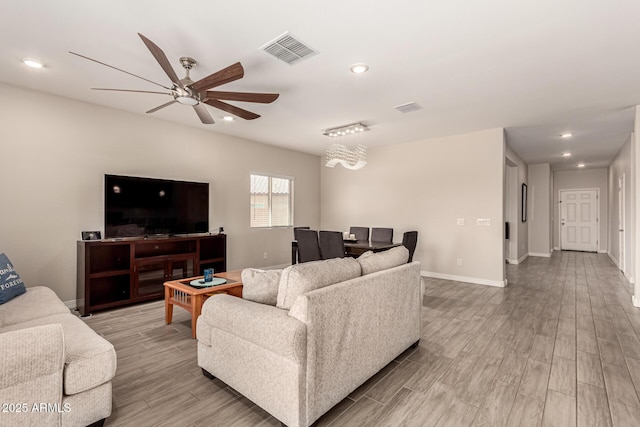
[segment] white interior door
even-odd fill
[[[618,229],[619,235],[619,262],[620,270],[624,272],[626,270],[625,263],[625,232],[624,228],[625,224],[625,175],[624,174],[619,178],[618,197],[619,203],[618,210],[619,216],[618,214],[619,225]]]
[[[597,252],[598,246],[598,218],[597,214],[599,210],[597,192],[597,190],[561,190],[560,194],[561,208],[561,250],[571,250]]]

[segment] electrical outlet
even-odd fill
[[[263,254],[263,259],[267,259],[268,258],[268,254],[269,253],[265,252]]]
[[[457,266],[462,266],[463,264],[463,260],[462,258],[458,258],[457,261]]]

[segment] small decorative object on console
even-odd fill
[[[81,232],[82,236],[82,240],[101,240],[101,232],[99,231],[83,231]]]

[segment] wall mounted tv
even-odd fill
[[[105,179],[105,238],[111,238],[200,233],[208,231],[209,201],[209,183],[204,183],[112,175],[106,174]]]

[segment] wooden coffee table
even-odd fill
[[[183,279],[164,282],[165,292],[165,319],[167,324],[171,324],[174,305],[180,306],[191,313],[192,338],[196,338],[196,325],[197,319],[201,312],[204,301],[210,296],[221,293],[232,295],[238,297],[242,297],[241,269],[234,271],[215,274],[214,277],[227,279],[229,283],[205,288],[198,288],[188,285],[192,280],[203,279],[203,276],[199,276]]]

